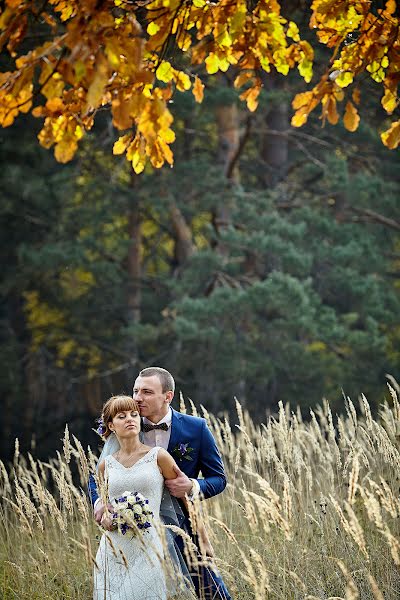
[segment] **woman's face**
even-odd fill
[[[140,415],[138,411],[132,409],[125,411],[121,411],[116,414],[110,423],[109,428],[119,437],[131,437],[139,434],[140,428]]]

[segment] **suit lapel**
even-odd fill
[[[181,422],[181,416],[178,412],[173,409],[172,408],[171,434],[170,439],[167,450],[172,455],[173,450],[176,446],[181,440],[182,429]]]

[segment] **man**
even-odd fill
[[[143,441],[146,445],[164,447],[175,459],[178,466],[176,479],[166,480],[165,484],[171,494],[179,499],[188,496],[190,500],[200,494],[206,499],[222,492],[226,486],[226,479],[223,464],[215,440],[204,419],[183,414],[171,409],[170,404],[174,396],[175,384],[172,375],[161,367],[150,367],[141,371],[134,384],[133,397],[138,403],[142,419]],[[230,596],[223,581],[218,573],[210,568],[201,567],[193,579],[197,595],[205,600],[230,600]],[[102,502],[98,498],[93,477],[89,485],[96,521],[100,522],[104,509]],[[189,521],[187,517],[181,526],[191,534]],[[198,478],[200,471],[203,478]]]

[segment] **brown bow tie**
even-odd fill
[[[166,431],[169,429],[169,425],[167,423],[163,423],[152,425],[154,424],[148,423],[143,423],[142,427],[144,432],[147,432],[158,429],[161,430]]]

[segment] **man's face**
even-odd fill
[[[173,392],[171,391],[163,392],[161,383],[157,375],[145,377],[139,376],[134,383],[133,392],[133,398],[137,401],[141,416],[146,418],[155,423],[159,421],[167,414],[169,406],[173,396]]]

